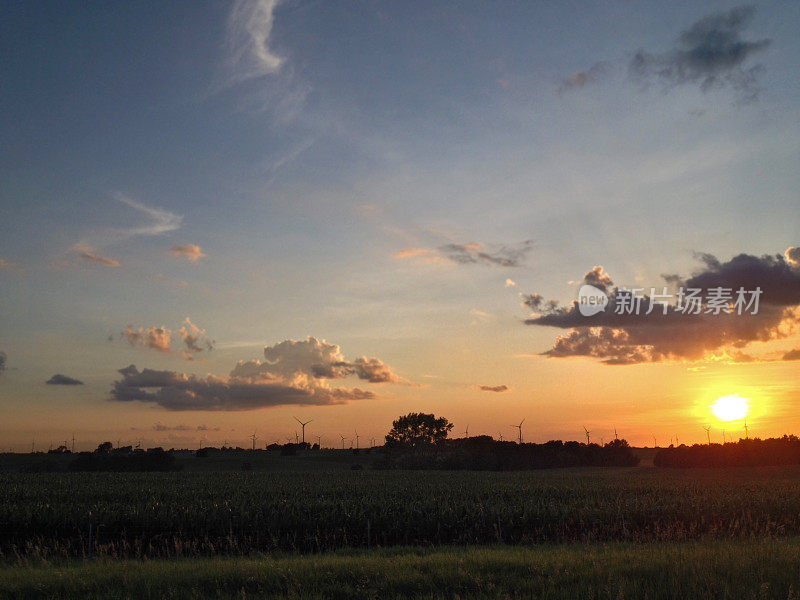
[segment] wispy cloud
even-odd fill
[[[510,388],[504,384],[499,385],[479,385],[474,388],[480,391],[499,393],[507,392]]]
[[[182,216],[160,208],[148,206],[119,192],[114,194],[116,199],[126,205],[142,213],[149,219],[148,223],[142,225],[124,229],[114,229],[117,234],[128,238],[138,236],[150,236],[161,235],[179,229],[182,224],[183,218]]]
[[[398,251],[394,256],[399,259],[418,259],[428,262],[447,262],[464,265],[477,264],[499,267],[519,267],[533,247],[531,239],[520,243],[505,245],[485,245],[475,242],[464,244],[449,243],[433,249],[417,248],[408,248]]]
[[[201,258],[208,256],[203,253],[200,246],[192,244],[183,245],[175,246],[169,249],[169,252],[176,256],[179,256],[185,258],[191,262],[196,262]]]
[[[98,254],[96,249],[91,246],[83,244],[78,244],[73,247],[73,250],[77,252],[80,259],[86,261],[108,267],[120,267],[121,265],[117,260],[102,256]]]
[[[236,0],[228,18],[226,37],[227,61],[231,83],[236,83],[277,73],[285,61],[271,47],[271,36],[274,23],[274,12],[279,0]]]

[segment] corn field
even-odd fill
[[[535,544],[544,542],[651,541],[780,537],[800,534],[800,469],[794,467],[753,469],[668,471],[651,469],[569,470],[516,473],[472,472],[285,472],[14,474],[0,475],[0,550],[4,561],[97,556],[143,558],[190,556],[237,555],[267,551],[316,552],[351,547],[428,546],[446,544]]]

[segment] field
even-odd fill
[[[319,573],[328,573],[333,597],[390,597],[389,590],[407,590],[421,597],[437,597],[445,590],[459,590],[459,597],[539,597],[539,590],[550,590],[543,597],[639,597],[658,598],[708,597],[791,597],[800,587],[800,467],[671,470],[650,468],[568,469],[505,473],[481,472],[350,470],[343,453],[334,465],[314,470],[186,471],[162,473],[1,473],[0,483],[0,597],[201,597],[285,596],[314,597],[310,592],[323,589]],[[127,595],[111,593],[122,588],[131,590]]]
[[[800,588],[800,539],[665,543],[572,545],[417,548],[340,552],[305,556],[273,556],[145,561],[86,561],[67,565],[0,568],[0,597],[26,600],[41,598],[118,598],[177,599],[315,598],[344,599],[440,598],[477,599],[502,598],[537,598],[543,600],[635,599],[664,600],[704,599],[793,600]]]

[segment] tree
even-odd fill
[[[437,417],[433,414],[419,413],[410,413],[395,420],[389,433],[385,438],[387,445],[413,448],[442,442],[447,436],[449,431],[454,427],[445,417]]]

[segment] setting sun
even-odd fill
[[[723,421],[732,421],[741,419],[746,417],[749,408],[748,404],[750,399],[742,397],[736,394],[719,397],[711,407],[716,417]]]

